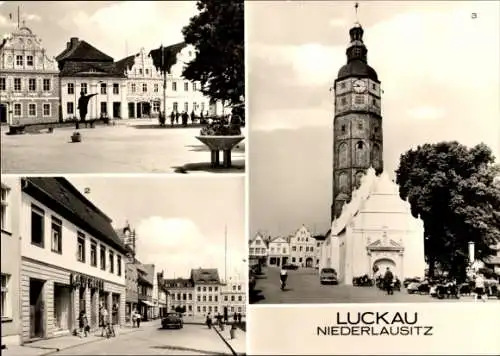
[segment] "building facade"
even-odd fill
[[[1,280],[1,335],[2,345],[19,345],[21,340],[20,296],[20,264],[21,266],[20,237],[21,187],[20,177],[2,176],[1,185]]]
[[[163,271],[157,273],[158,297],[158,315],[160,318],[164,316],[168,312],[167,303],[167,294],[164,279],[164,272]]]
[[[127,78],[127,109],[129,118],[143,118],[158,117],[161,109],[161,104],[163,100],[163,75],[155,68],[151,55],[142,47],[140,52],[134,55],[124,58],[116,63],[117,70],[123,72]]]
[[[148,281],[152,283],[150,304],[151,302],[152,304],[149,309],[149,319],[156,319],[158,316],[158,282],[156,277],[155,266],[154,264],[143,264],[144,269],[146,270]]]
[[[316,235],[312,237],[316,240],[315,242],[316,246],[314,250],[315,254],[315,268],[319,268],[322,250],[323,245],[325,240],[325,235]]]
[[[267,244],[263,237],[259,232],[249,241],[249,259],[260,263],[264,265],[267,261],[268,249]]]
[[[314,268],[316,265],[316,240],[312,236],[309,230],[303,225],[290,237],[290,253],[291,263],[299,266],[300,267]]]
[[[193,282],[195,288],[194,303],[195,308],[193,313],[196,315],[202,316],[208,313],[216,314],[220,312],[220,301],[221,283],[217,269],[205,269],[199,268],[191,270],[191,274],[190,278]]]
[[[141,315],[143,321],[151,320],[153,317],[153,313],[154,305],[152,300],[153,298],[153,287],[154,273],[152,276],[149,272],[149,268],[145,265],[136,260],[135,265],[137,271],[138,283],[138,311]]]
[[[111,220],[88,200],[64,178],[24,178],[22,184],[21,211],[20,215],[21,221],[30,223],[21,225],[21,292],[22,341],[27,341],[67,334],[77,329],[79,311],[85,311],[92,328],[98,328],[99,306],[104,306],[109,312],[114,324],[123,325],[125,306],[125,278],[124,261],[126,250],[111,225]]]
[[[332,223],[331,231],[324,244],[320,268],[334,268],[338,274],[339,283],[346,284],[352,284],[352,279],[366,274],[372,278],[384,274],[388,267],[393,274],[401,280],[405,278],[424,277],[426,268],[424,254],[424,230],[422,220],[413,217],[410,208],[410,204],[399,197],[399,187],[384,173],[378,176],[374,169],[370,168],[362,179],[360,187],[353,192],[352,199],[344,208],[339,218]]]
[[[290,253],[290,248],[289,241],[282,237],[276,237],[269,242],[268,249],[268,259],[267,264],[270,266],[275,266],[279,267],[289,263]]]
[[[228,317],[234,316],[235,313],[242,314],[244,317],[246,314],[246,289],[247,283],[240,281],[234,281],[225,284],[221,286],[221,295],[220,312],[224,315],[228,315]]]
[[[350,202],[352,191],[358,187],[362,176],[369,167],[373,167],[379,175],[383,169],[383,143],[381,105],[381,92],[380,83],[376,71],[367,64],[367,49],[363,42],[363,28],[357,23],[349,32],[351,41],[347,51],[347,64],[340,69],[334,84],[335,108],[334,118],[333,189],[332,196],[331,219],[333,220],[340,215],[343,205]]]
[[[184,308],[186,315],[191,316],[195,315],[195,291],[194,284],[192,280],[188,278],[178,278],[174,279],[166,279],[164,285],[167,292],[167,308],[169,312],[174,312],[180,308]]]
[[[0,121],[7,123],[12,126],[20,126],[29,124],[59,122],[59,91],[58,70],[56,61],[49,58],[38,37],[28,27],[22,26],[5,38],[0,45]]]
[[[56,57],[60,71],[60,95],[62,116],[62,120],[80,119],[78,111],[78,100],[81,94],[98,94],[90,99],[88,106],[87,120],[97,119],[102,117],[115,118],[127,118],[127,79],[124,72],[118,70],[112,57],[108,56],[85,41],[74,37],[67,42],[66,49]]]

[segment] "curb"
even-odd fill
[[[78,347],[84,345],[95,343],[102,341],[107,340],[106,338],[99,338],[97,339],[88,341],[66,347],[60,348],[48,348],[40,347],[26,346],[24,347],[28,347],[38,349],[44,349],[51,350],[47,352],[39,355],[40,356],[45,356],[50,355],[54,353]],[[135,332],[141,330],[135,330],[137,331],[132,331],[127,333],[127,334]]]
[[[217,329],[214,325],[213,329],[223,341],[230,350],[232,354],[236,356],[241,355],[239,354],[238,354],[226,339],[222,335]]]

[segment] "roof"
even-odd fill
[[[139,55],[139,53],[136,54],[132,55],[131,55],[116,62],[115,65],[117,71],[125,72],[126,70],[130,70],[133,66],[135,62],[135,57]]]
[[[75,46],[66,49],[60,54],[56,58],[57,62],[65,61],[82,61],[105,62],[114,62],[113,58],[102,52],[91,45],[87,42],[83,40],[78,40]]]
[[[167,288],[191,288],[195,285],[191,279],[183,278],[177,278],[175,279],[165,279],[164,281],[165,285],[163,285]],[[180,286],[177,285],[180,284]]]
[[[155,266],[154,264],[144,264],[142,265],[147,274],[146,275],[147,280],[151,283],[153,284],[155,275],[154,276]]]
[[[124,78],[126,77],[125,73],[117,68],[115,63],[111,62],[78,61],[66,61],[64,62],[59,62],[60,76],[65,77],[71,77],[75,76],[80,77],[104,77]]]
[[[120,252],[125,253],[128,251],[117,235],[111,224],[112,220],[93,204],[65,178],[59,177],[30,177],[25,178],[22,191],[45,205],[78,227],[93,235],[93,237],[106,243]]]
[[[279,237],[275,237],[269,240],[269,244],[270,243],[274,242],[279,239],[283,239],[284,241],[289,242],[290,237],[285,237],[277,236]]]
[[[177,54],[188,45],[184,42],[180,42],[163,48],[163,65],[162,62],[162,54],[161,47],[151,50],[149,53],[153,60],[153,63],[158,70],[165,72],[170,73],[171,68],[177,61]]]
[[[316,235],[314,236],[313,237],[313,238],[319,241],[322,241],[326,239],[326,235]]]
[[[338,70],[337,80],[341,80],[350,77],[366,77],[376,81],[378,81],[378,76],[375,70],[370,66],[366,63],[360,60],[352,60],[340,68],[339,72]]]
[[[190,278],[194,283],[195,284],[201,283],[206,284],[220,284],[220,280],[219,276],[218,269],[205,269],[200,268],[196,269],[192,269],[191,272],[191,278]]]

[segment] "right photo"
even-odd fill
[[[249,152],[249,243],[250,286],[249,299],[252,304],[353,303],[499,302],[500,254],[500,178],[498,160],[500,146],[499,75],[498,29],[497,4],[484,2],[396,3],[376,2],[258,2],[245,3],[247,66],[251,145]]]

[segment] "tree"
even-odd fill
[[[430,275],[434,276],[434,270],[437,264],[453,276],[463,279],[468,257],[468,243],[474,241],[476,258],[483,260],[494,253],[491,247],[500,240],[500,190],[494,180],[499,171],[499,166],[494,164],[494,158],[490,149],[485,144],[480,144],[470,149],[456,142],[443,142],[435,144],[424,144],[401,155],[399,167],[396,171],[396,181],[399,186],[400,198],[409,200],[412,215],[423,219],[425,239],[424,247]]]
[[[241,103],[245,88],[244,83],[245,74],[244,67],[244,5],[243,0],[199,0],[197,4],[198,14],[190,19],[190,23],[183,29],[185,43],[193,45],[196,50],[196,58],[186,65],[183,75],[186,79],[200,82],[202,92],[213,100],[220,100],[232,105]]]

